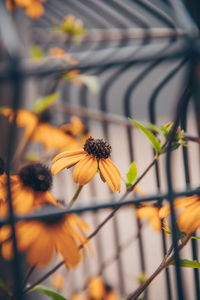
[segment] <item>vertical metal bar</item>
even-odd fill
[[[179,259],[178,246],[178,231],[176,221],[175,213],[173,205],[173,200],[174,200],[172,183],[171,172],[171,145],[175,137],[179,122],[179,115],[183,108],[183,104],[187,98],[189,90],[187,84],[186,87],[182,96],[181,97],[177,107],[176,118],[174,124],[174,126],[170,137],[166,156],[166,169],[167,181],[169,197],[168,199],[170,204],[171,217],[172,233],[172,238],[174,250],[175,271],[176,275],[177,296],[179,300],[183,300],[185,299],[184,295],[184,291],[182,282],[182,278]]]
[[[190,187],[190,176],[189,172],[188,155],[188,149],[185,147],[182,148],[183,154],[184,167],[185,175],[186,187]],[[188,94],[188,98],[185,99],[184,108],[180,115],[181,127],[184,131],[186,131],[186,127],[187,111],[188,104],[191,96],[190,91]],[[193,270],[194,274],[194,281],[196,297],[197,300],[200,299],[199,279],[199,270],[194,268]],[[192,252],[193,260],[198,260],[197,251],[197,244],[196,240],[193,239],[191,240],[192,244]]]
[[[156,108],[155,110],[156,103],[158,96],[161,91],[166,85],[177,73],[184,65],[186,61],[186,59],[182,60],[177,66],[164,77],[155,89],[152,94],[149,101],[149,107],[148,112],[149,110],[149,118],[151,123],[156,124]],[[170,300],[172,299],[172,296],[170,278],[169,269],[167,268],[166,267],[165,272],[166,282],[168,298]],[[156,161],[155,168],[155,172],[158,191],[159,193],[160,191],[160,177],[158,165],[160,164]],[[165,256],[167,249],[166,244],[166,240],[164,231],[162,228],[162,241],[163,253]],[[162,201],[159,201],[160,206]]]
[[[19,70],[18,59],[16,58],[12,60],[11,66],[11,72],[10,77],[12,81],[13,92],[12,107],[14,114],[14,119],[10,127],[10,134],[8,139],[7,150],[7,160],[6,167],[7,181],[8,195],[9,211],[10,213],[9,218],[9,222],[11,226],[12,232],[13,249],[14,253],[13,268],[13,272],[15,281],[14,288],[14,294],[16,299],[20,300],[24,299],[22,292],[22,273],[20,265],[20,261],[19,254],[17,248],[17,244],[15,228],[15,217],[12,204],[11,185],[10,176],[11,164],[16,138],[16,117],[18,108],[19,108],[21,97],[21,74]]]

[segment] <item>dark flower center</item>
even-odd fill
[[[31,187],[34,191],[43,192],[44,192],[50,189],[52,184],[52,176],[50,171],[48,167],[45,166],[40,163],[32,163],[22,168],[21,169],[18,174],[20,178],[24,185],[24,186]]]
[[[49,110],[45,110],[43,111],[38,115],[38,119],[40,123],[49,123],[51,120],[51,114]]]
[[[113,290],[111,286],[109,284],[105,283],[105,289],[107,293],[111,292]]]
[[[111,152],[111,146],[106,142],[102,140],[104,139],[95,139],[91,137],[85,141],[84,150],[90,155],[92,155],[99,159],[103,158],[105,159],[109,157]]]
[[[0,175],[2,175],[3,174],[5,170],[5,166],[4,162],[2,158],[0,158]]]

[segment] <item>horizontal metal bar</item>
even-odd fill
[[[73,209],[64,209],[62,210],[58,207],[55,208],[53,213],[49,211],[45,213],[38,211],[32,215],[19,216],[15,216],[15,222],[22,220],[30,220],[47,219],[52,217],[53,215],[54,217],[61,216],[67,214],[75,213],[80,214],[86,212],[91,212],[100,210],[105,209],[114,209],[118,207],[121,207],[140,203],[144,202],[160,200],[167,199],[172,196],[171,194],[167,193],[159,193],[154,195],[146,197],[136,198],[129,200],[121,202],[114,202],[108,203],[108,201],[104,203],[97,205],[88,206],[75,208]],[[200,187],[197,187],[199,188],[185,190],[181,192],[174,192],[173,194],[173,198],[175,198],[183,196],[191,196],[196,194],[200,194]],[[0,219],[0,224],[1,226],[7,224],[9,224],[9,218],[3,218],[5,219]]]
[[[71,114],[69,115],[75,114],[81,117],[84,117],[90,120],[108,123],[126,127],[135,127],[137,130],[137,126],[130,122],[127,118],[120,115],[116,115],[111,113],[103,112],[93,109],[87,107],[87,108],[81,106],[73,105],[66,103],[59,103],[53,106],[53,111],[55,112],[64,113]],[[185,131],[183,140],[193,142],[200,143],[200,137],[191,135]],[[152,130],[149,126],[148,124],[150,123],[146,122],[142,122],[143,125],[149,129]],[[157,125],[154,126],[158,127]]]
[[[95,43],[98,42],[98,43],[107,41],[109,42],[116,41],[128,40],[132,40],[159,39],[168,39],[172,38],[185,37],[187,36],[186,32],[179,28],[171,29],[173,28],[131,28],[123,29],[111,28],[109,29],[92,29],[88,30],[86,34],[80,38],[79,44],[87,42],[91,43]],[[198,35],[198,31],[195,31],[196,38]],[[69,41],[71,41],[71,39],[69,36]]]
[[[130,57],[122,59],[115,59],[107,61],[106,60],[101,60],[98,62],[89,62],[77,64],[76,66],[68,64],[62,61],[58,62],[52,61],[52,58],[46,58],[44,63],[33,64],[33,60],[21,60],[21,67],[22,68],[21,75],[23,77],[29,77],[33,76],[42,77],[49,76],[56,73],[68,71],[72,70],[76,68],[83,72],[86,70],[90,70],[99,68],[104,67],[116,67],[122,65],[133,63],[142,64],[160,59],[164,59],[167,61],[171,61],[183,58],[189,55],[190,51],[190,47],[182,47],[182,48],[171,52],[155,54],[145,55],[145,54],[138,57],[130,58]],[[9,63],[0,63],[0,80],[9,80],[11,75],[11,71],[9,67]],[[91,51],[90,56],[92,57],[93,53]]]

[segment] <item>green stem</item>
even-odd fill
[[[78,197],[83,187],[82,185],[79,185],[75,193],[68,206],[70,209],[71,207],[74,203]]]

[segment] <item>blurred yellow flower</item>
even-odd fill
[[[15,213],[20,214],[24,214],[31,211],[32,209],[39,208],[47,203],[56,205],[57,203],[56,199],[52,195],[49,190],[52,184],[52,178],[49,169],[45,166],[39,163],[31,163],[26,166],[22,167],[19,171],[17,175],[11,176],[11,184],[12,202]],[[4,189],[6,194],[6,198],[4,202],[0,206],[0,217],[4,217],[8,214],[9,208],[7,197],[7,181],[5,178],[4,183]]]
[[[115,291],[111,288],[110,290],[106,291],[106,293],[104,299],[107,300],[118,300],[118,297]]]
[[[48,52],[49,52],[49,56],[53,58],[54,59],[58,60],[63,59],[67,61],[71,64],[73,65],[78,63],[78,61],[70,56],[70,55],[61,48],[57,47],[52,47],[54,48],[50,48]]]
[[[84,125],[78,117],[74,116],[73,115],[70,119],[70,122],[72,123],[67,123],[63,125],[60,127],[65,133],[70,135],[80,140],[82,146],[83,145],[84,145],[87,139],[91,137],[90,136],[88,132],[88,128]]]
[[[50,121],[50,116],[48,110],[44,110],[43,112],[38,115],[26,110],[18,110],[16,119],[16,123],[18,127],[25,127],[25,139],[28,140],[44,144],[45,150],[54,149],[59,151],[70,150],[78,149],[80,147],[80,143],[73,137],[68,134],[66,134],[60,129],[47,123]],[[1,108],[1,113],[9,118],[9,122],[13,121],[14,114],[12,109],[4,107],[5,108]]]
[[[60,253],[64,260],[66,268],[72,268],[77,266],[81,259],[81,255],[79,246],[86,237],[82,231],[89,228],[87,224],[77,216],[71,214],[69,215],[62,215],[38,220],[18,221],[15,226],[18,251],[25,251],[27,255],[27,259],[31,266],[44,267],[50,263],[56,253]],[[2,228],[0,235],[0,242],[3,242],[1,251],[2,253],[2,257],[7,260],[11,260],[13,257],[12,240],[8,240],[11,234],[11,228],[7,225]],[[51,205],[47,205],[42,207],[41,211],[45,213],[48,207],[53,214],[55,207],[58,213],[58,207]]]
[[[161,224],[161,218],[159,216],[159,208],[155,206],[149,205],[147,205],[143,204],[142,206],[136,209],[136,216],[140,219],[147,218],[153,229],[158,232],[161,232],[162,225]]]
[[[61,290],[63,287],[65,279],[63,275],[62,274],[57,272],[58,273],[54,273],[51,278],[51,282],[54,287],[58,290]]]
[[[175,210],[182,209],[184,209],[183,210],[179,215],[177,220],[178,226],[181,231],[189,234],[195,232],[200,226],[200,196],[198,195],[192,195],[194,196],[180,198],[176,200],[173,202],[174,208]],[[160,209],[159,216],[162,218],[167,217],[170,213],[170,205],[166,205],[168,206],[165,206]]]
[[[33,18],[37,18],[41,17],[44,13],[44,8],[41,3],[46,1],[44,0],[6,0],[6,6],[8,10],[13,10],[17,7],[21,7],[25,9],[25,13],[30,17]]]
[[[70,300],[90,300],[88,298],[80,294],[76,294],[72,295],[69,299]]]
[[[91,278],[88,283],[88,294],[90,299],[99,300],[99,299],[103,299],[105,293],[105,289],[104,282],[100,276],[95,276]]]
[[[111,146],[106,142],[101,139],[95,139],[91,137],[85,142],[84,148],[72,151],[66,151],[61,153],[54,158],[54,163],[51,169],[53,176],[65,168],[69,168],[76,165],[73,172],[73,178],[74,182],[82,186],[90,182],[98,170],[99,170],[101,178],[104,182],[106,181],[113,192],[117,191],[120,192],[121,186],[121,175],[118,169],[109,157],[111,152]]]

